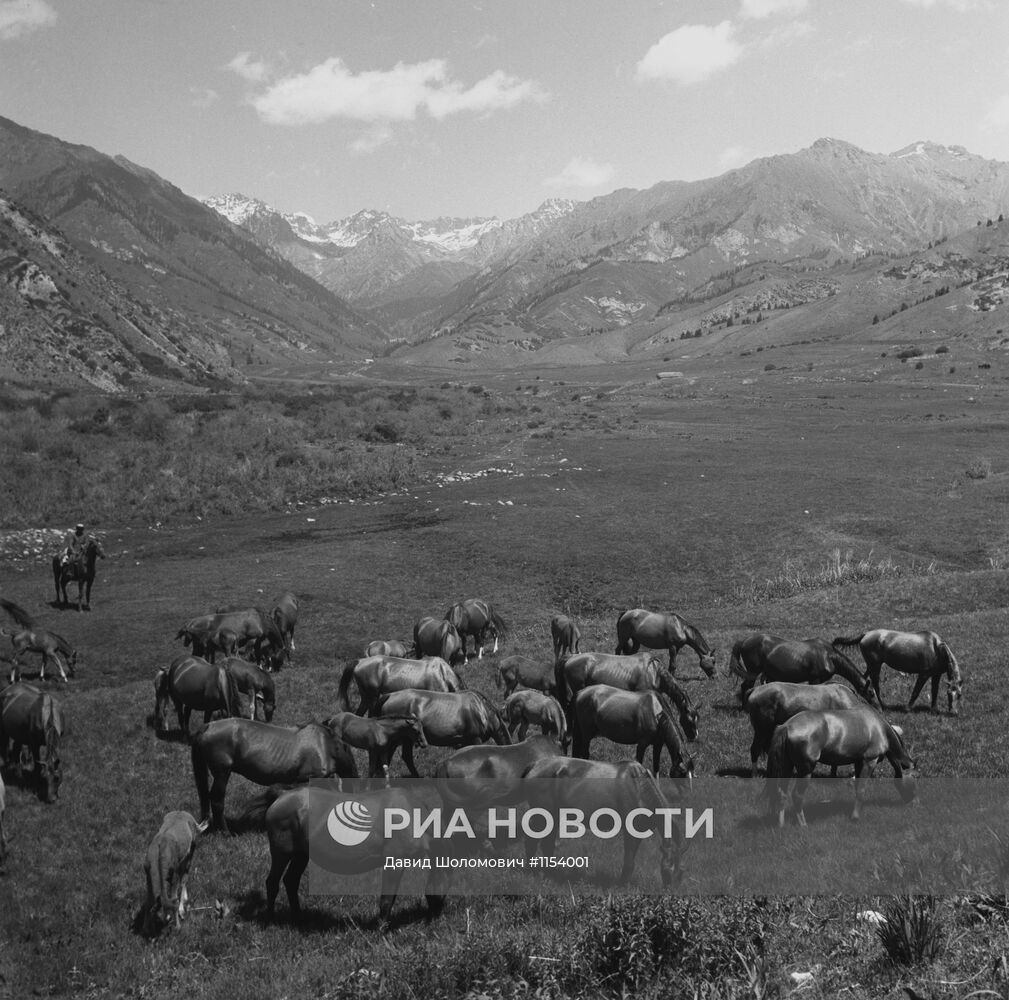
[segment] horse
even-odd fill
[[[521,781],[533,764],[544,759],[564,756],[562,749],[555,737],[539,734],[517,743],[505,745],[473,745],[459,749],[437,764],[434,774],[440,794],[447,805],[452,806],[479,809],[493,805],[516,804],[523,800],[524,794]]]
[[[675,660],[680,649],[687,644],[698,654],[700,667],[709,678],[715,676],[715,652],[698,629],[678,615],[653,612],[640,608],[622,611],[616,622],[617,639],[616,654],[634,654],[642,647],[668,650],[670,673],[675,673]]]
[[[350,710],[348,697],[351,683],[355,681],[361,698],[356,713],[363,716],[371,711],[382,694],[408,688],[449,692],[457,692],[465,689],[465,685],[450,665],[438,657],[421,660],[408,659],[389,656],[367,657],[345,667],[341,676],[338,695],[338,705],[341,710]]]
[[[271,669],[279,670],[289,653],[284,636],[274,619],[261,608],[223,610],[190,618],[175,635],[177,639],[181,638],[185,646],[191,647],[193,655],[203,657],[213,664],[218,651],[230,656],[237,654],[238,647],[251,643],[253,647],[252,658],[257,662],[266,662]]]
[[[465,658],[468,637],[472,636],[478,660],[482,658],[488,632],[494,634],[494,645],[492,653],[497,654],[499,639],[506,637],[507,627],[504,621],[494,610],[490,604],[480,599],[470,598],[452,605],[445,616],[446,620],[450,621],[458,631],[462,641],[463,653]]]
[[[207,830],[207,822],[200,824],[186,811],[171,811],[165,815],[161,826],[149,845],[145,860],[145,869],[147,893],[144,911],[144,933],[151,937],[161,926],[165,926],[174,920],[176,931],[180,928],[188,898],[186,883],[189,869],[195,852],[197,836]]]
[[[871,703],[875,697],[868,676],[863,676],[853,662],[831,644],[822,639],[788,640],[766,633],[752,633],[733,645],[728,668],[743,680],[740,693],[744,699],[762,674],[766,681],[783,681],[797,683],[818,684],[827,682],[838,676],[846,680]]]
[[[689,740],[697,739],[699,715],[686,691],[664,667],[656,655],[644,652],[632,655],[623,655],[588,652],[562,658],[555,667],[555,677],[559,701],[566,706],[569,722],[573,724],[573,706],[576,695],[582,688],[595,684],[604,684],[630,691],[646,691],[655,690],[669,697],[678,708],[680,725]]]
[[[19,656],[25,651],[37,653],[43,657],[38,680],[45,680],[45,669],[47,664],[54,663],[63,681],[68,683],[68,676],[75,676],[78,653],[66,639],[51,630],[39,628],[25,628],[17,631],[2,627],[0,634],[10,636],[14,652],[10,677],[12,683],[20,680],[20,667]],[[64,658],[67,664],[64,669]]]
[[[523,779],[527,799],[531,806],[546,809],[554,818],[551,835],[541,839],[526,837],[526,854],[529,859],[539,847],[545,855],[552,853],[561,810],[574,808],[588,814],[601,809],[616,810],[619,815],[626,816],[634,809],[646,809],[652,813],[651,830],[659,844],[659,867],[662,883],[667,890],[673,888],[681,876],[682,838],[677,824],[671,823],[671,838],[666,838],[662,817],[656,810],[671,808],[654,776],[640,763],[628,761],[614,763],[559,757],[538,761],[527,770]],[[641,839],[630,831],[625,823],[623,841],[624,855],[618,882],[625,885],[632,876]]]
[[[96,558],[105,558],[105,552],[99,539],[93,535],[87,535],[80,557],[64,563],[62,553],[54,555],[52,559],[52,567],[57,601],[65,608],[69,603],[67,588],[68,582],[76,582],[78,587],[77,610],[82,611],[82,603],[90,609],[90,594],[96,574]]]
[[[566,718],[563,710],[557,700],[551,696],[535,690],[523,690],[514,693],[507,698],[502,709],[502,713],[508,725],[510,735],[514,738],[517,730],[519,741],[525,741],[530,723],[538,725],[544,734],[555,735],[566,751],[569,742]]]
[[[39,796],[46,803],[56,802],[62,777],[62,767],[59,754],[59,746],[65,726],[60,703],[50,695],[29,684],[20,682],[9,685],[0,692],[0,754],[9,761],[14,759],[20,780],[24,757],[22,749],[31,757]],[[13,743],[13,751],[8,753],[8,743]]]
[[[162,735],[168,732],[168,704],[172,702],[177,713],[180,730],[187,740],[190,736],[189,728],[191,712],[194,708],[204,712],[204,724],[209,723],[214,712],[223,711],[227,717],[238,714],[241,703],[239,695],[237,678],[222,665],[212,664],[199,657],[184,654],[172,661],[168,668],[159,671],[154,682],[156,694],[155,709],[155,726],[157,734]]]
[[[264,722],[271,723],[276,707],[276,686],[272,675],[249,661],[235,657],[229,657],[221,664],[225,670],[234,680],[236,690],[250,699],[249,716],[253,720],[257,717],[257,705],[262,704]],[[238,705],[232,707],[237,710]]]
[[[428,745],[456,748],[493,739],[499,745],[509,745],[511,741],[503,719],[497,709],[484,695],[474,691],[453,692],[407,689],[383,695],[376,707],[376,714],[380,716],[414,715],[419,719]],[[413,758],[413,744],[403,743],[402,756],[412,777],[419,777]]]
[[[670,778],[693,778],[694,760],[685,750],[686,738],[675,720],[675,712],[668,698],[657,691],[631,692],[600,683],[582,689],[574,700],[573,757],[589,759],[591,740],[600,735],[616,743],[637,745],[636,759],[641,764],[648,748],[652,747],[652,772],[658,776],[662,749],[667,748],[671,759]]]
[[[495,682],[498,689],[503,688],[505,697],[509,696],[520,686],[531,689],[542,691],[547,694],[553,694],[557,691],[553,664],[541,665],[526,657],[514,654],[496,662]]]
[[[572,619],[564,615],[555,615],[551,621],[551,633],[555,664],[563,656],[579,652],[579,647],[581,635],[577,625]]]
[[[454,625],[446,620],[438,620],[432,617],[424,617],[414,625],[414,649],[417,656],[438,656],[454,666],[466,664],[466,656],[463,650],[463,640]]]
[[[401,640],[374,640],[367,645],[363,652],[364,657],[383,656],[388,656],[400,658],[409,658],[415,652],[414,647]]]
[[[266,880],[268,920],[274,919],[276,899],[283,879],[292,915],[297,919],[302,915],[297,891],[308,864],[310,844],[318,864],[320,845],[325,844],[325,867],[340,874],[353,875],[382,868],[379,908],[379,927],[386,930],[405,867],[390,867],[385,863],[388,856],[412,860],[418,865],[426,859],[431,872],[424,889],[430,916],[437,917],[444,907],[444,893],[440,890],[444,873],[429,861],[436,850],[444,850],[444,843],[436,841],[429,827],[414,837],[411,831],[397,830],[389,840],[384,839],[381,823],[373,825],[362,842],[354,846],[338,843],[328,832],[331,817],[350,803],[364,815],[381,816],[389,809],[401,809],[411,814],[430,805],[419,790],[396,786],[355,793],[352,797],[319,788],[298,788],[282,792],[267,809],[265,819],[272,864]]]
[[[297,597],[291,592],[285,592],[277,601],[271,612],[271,616],[281,633],[289,656],[295,650],[294,635],[295,627],[297,623],[299,606]]]
[[[419,719],[412,715],[363,718],[352,712],[344,711],[324,721],[345,744],[369,752],[369,778],[388,776],[388,770],[396,750],[404,744],[409,743],[420,749],[427,748],[427,743],[424,731]]]
[[[779,682],[771,682],[751,689],[743,707],[748,714],[753,732],[751,751],[752,776],[757,776],[757,760],[769,750],[775,729],[800,711],[818,711],[854,709],[866,704],[862,697],[845,685],[837,683],[827,683],[814,685]]]
[[[931,713],[937,712],[937,701],[941,675],[945,672],[947,679],[948,712],[955,716],[959,714],[959,705],[962,695],[962,679],[957,661],[950,648],[934,631],[909,632],[875,629],[850,638],[839,637],[832,640],[835,647],[858,646],[867,665],[867,671],[878,701],[882,705],[879,685],[881,669],[885,664],[900,672],[918,675],[905,710],[910,712],[926,681],[931,679]]]
[[[853,709],[834,711],[802,711],[776,728],[768,754],[768,777],[767,792],[771,816],[777,811],[779,827],[784,825],[787,790],[790,779],[796,778],[791,797],[798,824],[804,827],[803,798],[816,764],[820,762],[836,766],[853,763],[855,771],[855,797],[851,820],[859,820],[863,789],[863,773],[871,777],[877,763],[885,756],[894,769],[895,779],[902,799],[906,804],[914,798],[915,788],[912,780],[907,780],[905,772],[912,772],[916,765],[906,750],[901,733],[868,704]]]
[[[200,805],[202,822],[212,813],[212,827],[228,832],[223,809],[228,779],[233,772],[261,785],[306,782],[312,778],[336,775],[341,778],[358,778],[358,771],[350,750],[326,724],[310,723],[291,729],[240,718],[229,718],[216,721],[200,728],[191,741],[191,762]]]

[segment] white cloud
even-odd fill
[[[361,155],[370,153],[391,141],[393,137],[392,129],[385,125],[377,125],[351,143],[349,148],[353,153]]]
[[[722,173],[745,165],[755,158],[753,151],[747,147],[741,146],[730,146],[723,150],[717,160],[718,172]]]
[[[468,88],[450,76],[445,60],[435,59],[413,64],[399,63],[390,70],[352,73],[339,58],[333,57],[303,73],[281,79],[253,98],[252,103],[262,119],[272,124],[295,125],[320,123],[337,117],[370,122],[410,121],[422,111],[437,119],[464,112],[481,113],[507,109],[525,101],[546,99],[535,83],[518,79],[498,70]]]
[[[52,23],[57,19],[57,13],[46,0],[1,0],[0,5],[0,40],[12,40]]]
[[[241,52],[228,63],[226,67],[247,81],[255,83],[264,82],[270,73],[267,66],[263,61],[253,59],[250,52]]]
[[[796,13],[805,9],[808,4],[808,0],[742,0],[740,11],[740,16],[744,18],[757,19],[762,19],[773,15],[787,13]]]
[[[571,159],[560,173],[543,181],[544,186],[561,189],[589,189],[604,185],[611,179],[614,173],[614,167],[610,164],[600,164],[588,158],[575,156]]]
[[[652,46],[637,65],[637,80],[669,80],[682,84],[698,83],[733,64],[743,52],[743,47],[733,39],[734,26],[727,20],[713,27],[702,25],[686,25],[667,34]]]
[[[1009,129],[1009,93],[997,99],[982,118],[982,124],[992,129],[1003,130]]]

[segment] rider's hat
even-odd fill
[[[83,530],[85,526],[83,522],[78,522],[75,527],[75,529],[79,529]]]

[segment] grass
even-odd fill
[[[940,389],[902,400],[870,382],[843,386],[843,410],[826,410],[813,388],[784,386],[773,400],[720,378],[696,387],[696,399],[666,399],[649,386],[573,404],[570,375],[562,388],[543,385],[536,398],[552,440],[516,431],[526,397],[497,382],[480,393],[415,387],[395,410],[398,387],[360,393],[361,432],[447,405],[455,419],[484,419],[478,442],[428,431],[412,445],[406,420],[404,447],[418,450],[412,486],[378,503],[271,510],[248,490],[241,515],[198,517],[177,509],[159,529],[113,498],[103,528],[109,558],[101,564],[90,614],[54,610],[45,566],[7,565],[3,592],[81,649],[79,677],[59,690],[70,720],[61,802],[48,808],[18,786],[8,789],[9,874],[0,882],[0,993],[100,997],[384,997],[785,996],[795,988],[792,973],[813,973],[805,996],[900,997],[908,983],[925,996],[1005,993],[1009,934],[1003,908],[956,897],[937,899],[933,918],[945,927],[944,943],[931,965],[894,966],[860,910],[885,910],[886,900],[838,897],[703,898],[455,897],[441,919],[428,925],[420,898],[399,899],[390,936],[377,935],[372,897],[305,897],[306,927],[262,921],[268,854],[263,834],[205,838],[197,850],[190,887],[196,909],[180,933],[149,944],[129,930],[143,897],[142,854],[166,810],[197,807],[185,745],[156,739],[150,725],[153,673],[182,651],[173,637],[182,619],[223,603],[265,603],[289,588],[302,600],[296,666],[278,675],[278,723],[321,717],[335,701],[340,667],[370,639],[404,636],[423,614],[440,614],[463,595],[490,598],[512,627],[503,652],[550,658],[549,617],[562,609],[576,615],[586,648],[612,650],[617,612],[636,604],[678,612],[701,628],[717,650],[721,672],[733,639],[758,628],[790,636],[851,634],[875,626],[933,628],[951,643],[965,676],[961,717],[894,710],[924,774],[1000,779],[1006,752],[1003,673],[1005,571],[987,563],[1000,544],[1005,483],[947,496],[949,470],[1004,422],[1003,389],[965,416],[926,422],[923,414],[956,410]],[[687,651],[677,666],[700,710],[699,775],[748,767],[749,727],[734,706],[736,682],[722,675],[705,681]],[[207,454],[228,451],[235,413],[223,407],[202,418],[194,406],[164,401],[165,445],[187,424],[205,420]],[[308,429],[340,400],[285,402],[279,392],[262,405]],[[438,484],[434,472],[490,466],[514,471]],[[891,706],[906,701],[911,681],[887,670],[882,695]],[[469,683],[496,698],[491,663],[467,667]],[[57,398],[39,418],[34,445],[47,448],[47,421],[70,405]],[[228,791],[229,814],[257,789],[235,778]],[[8,527],[34,522],[40,510],[9,509]],[[844,823],[829,817],[809,824],[843,838]],[[750,590],[746,581],[783,578],[781,590]],[[601,436],[588,426],[591,411],[615,429]],[[884,822],[886,810],[869,802],[864,823]],[[616,760],[624,751],[599,740],[598,754]],[[443,751],[418,755],[425,772]]]

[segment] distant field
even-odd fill
[[[584,648],[612,651],[618,611],[635,605],[679,612],[718,646],[719,677],[706,680],[688,649],[677,664],[701,713],[697,770],[705,775],[748,768],[749,725],[734,707],[737,683],[724,675],[731,642],[757,628],[793,637],[853,634],[875,626],[936,629],[955,650],[966,679],[961,717],[893,713],[908,735],[922,775],[1002,776],[1009,743],[1003,715],[1009,569],[1007,391],[1000,377],[953,388],[942,379],[860,381],[840,374],[756,373],[737,362],[669,384],[641,369],[631,384],[620,384],[620,369],[484,378],[480,392],[417,382],[415,400],[396,417],[388,386],[370,398],[366,430],[397,418],[419,436],[411,473],[380,499],[367,489],[325,506],[298,506],[290,496],[234,517],[172,509],[164,520],[112,508],[94,520],[107,546],[89,613],[55,610],[47,568],[37,563],[2,563],[2,593],[72,640],[83,657],[77,678],[60,691],[70,719],[60,802],[47,808],[20,787],[8,791],[9,873],[0,883],[0,996],[5,995],[323,997],[777,996],[791,993],[793,971],[815,974],[804,996],[902,997],[905,984],[928,996],[1006,995],[1009,941],[1004,910],[979,912],[969,898],[939,903],[945,943],[935,964],[903,971],[886,963],[882,946],[854,914],[882,901],[839,898],[613,902],[556,897],[451,898],[445,918],[427,926],[419,899],[400,899],[393,932],[383,941],[374,930],[375,899],[305,900],[311,914],[304,929],[291,926],[283,898],[275,926],[261,922],[268,855],[264,834],[207,838],[197,851],[190,888],[197,909],[181,933],[150,945],[129,930],[143,897],[143,850],[168,809],[198,810],[187,747],[156,739],[150,724],[153,674],[182,650],[172,639],[183,619],[227,602],[267,603],[288,588],[302,600],[296,665],[278,675],[278,723],[317,719],[334,706],[340,669],[372,638],[408,637],[414,621],[468,595],[491,599],[512,627],[503,651],[549,659],[549,617],[562,610],[579,620]],[[470,685],[496,697],[491,659],[465,668]],[[883,700],[902,705],[912,683],[886,670]],[[442,404],[468,423],[436,437],[430,426]],[[229,814],[256,789],[237,777],[228,788]],[[432,769],[440,751],[421,752],[422,771]],[[619,760],[619,748],[598,740],[600,754]],[[214,899],[222,899],[231,913],[217,920]],[[278,388],[268,406],[287,407]],[[9,527],[31,527],[26,514]]]

